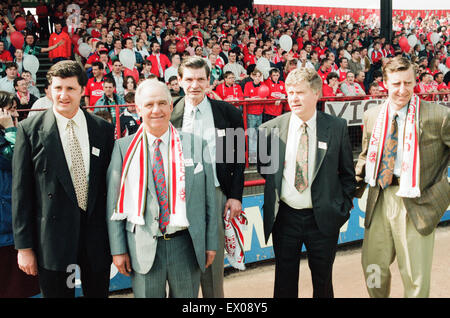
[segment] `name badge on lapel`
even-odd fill
[[[191,158],[185,158],[184,161],[185,166],[188,167],[190,166],[194,166],[193,159]]]
[[[319,141],[318,144],[318,148],[325,150],[327,149],[327,144],[328,143]]]
[[[218,129],[217,133],[218,135],[218,137],[224,137],[225,135],[225,129]]]
[[[97,147],[92,147],[92,154],[98,157],[99,157],[100,153],[100,149],[96,148]]]

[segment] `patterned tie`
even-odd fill
[[[79,141],[75,134],[74,127],[75,123],[73,120],[69,120],[66,128],[68,131],[68,142],[69,148],[72,164],[72,179],[77,199],[78,205],[85,212],[87,208],[88,186],[85,168],[81,149]]]
[[[170,218],[168,196],[166,188],[166,182],[165,178],[163,160],[160,148],[161,139],[157,139],[155,142],[155,148],[153,158],[153,163],[152,168],[154,181],[160,209],[159,212],[159,227],[162,233],[165,234],[167,225],[169,224],[169,216]]]
[[[300,128],[301,130],[301,134],[297,153],[296,160],[295,182],[295,186],[299,193],[302,193],[308,186],[308,140],[307,127],[306,123],[303,123]]]
[[[392,183],[393,173],[395,163],[395,159],[397,151],[398,139],[398,129],[396,120],[398,116],[396,113],[391,123],[390,132],[387,137],[385,142],[382,160],[381,159],[380,169],[378,177],[378,182],[382,189],[386,188]]]

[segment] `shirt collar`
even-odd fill
[[[194,106],[190,104],[186,99],[185,104],[185,108],[186,106],[189,112],[196,108],[197,106],[197,108],[201,115],[202,114],[206,111],[206,107],[208,107],[208,100],[206,96],[205,94],[205,96],[201,102],[196,106]]]
[[[396,112],[400,120],[402,120],[406,118],[408,106],[409,106],[409,101],[404,107],[399,110],[395,111],[391,106],[390,104],[389,109],[391,116],[395,116],[394,115]]]
[[[301,125],[305,122],[303,120],[299,118],[296,114],[292,113],[291,114],[291,120],[294,125],[295,125],[296,129],[300,129]],[[307,127],[311,129],[311,130],[315,130],[316,126],[317,111],[315,111],[312,117],[307,121],[306,122]]]
[[[84,117],[83,111],[80,109],[78,109],[78,110],[74,117],[70,119],[65,117],[57,112],[56,112],[54,108],[52,108],[57,124],[64,129],[66,129],[68,124],[69,120],[73,120],[75,122],[75,126],[80,127],[82,125]]]
[[[148,144],[152,147],[156,139],[161,139],[163,144],[168,145],[169,145],[169,141],[170,133],[169,127],[168,127],[166,132],[160,137],[156,137],[149,132],[145,132],[147,133],[148,140]]]

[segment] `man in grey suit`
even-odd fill
[[[165,85],[155,80],[146,80],[137,87],[136,98],[137,111],[143,120],[143,124],[136,134],[117,140],[113,152],[107,175],[108,191],[107,206],[108,212],[107,219],[111,250],[113,261],[119,272],[127,276],[131,274],[132,286],[135,297],[166,297],[166,281],[169,285],[169,297],[193,298],[198,296],[201,272],[212,264],[218,247],[217,226],[217,213],[215,213],[215,192],[213,172],[206,143],[190,134],[179,134],[169,121],[173,108],[170,92]]]

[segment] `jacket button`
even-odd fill
[[[47,173],[47,169],[45,167],[43,170],[43,173]]]
[[[52,193],[48,193],[49,200],[50,199],[52,199],[52,195],[53,197]]]

